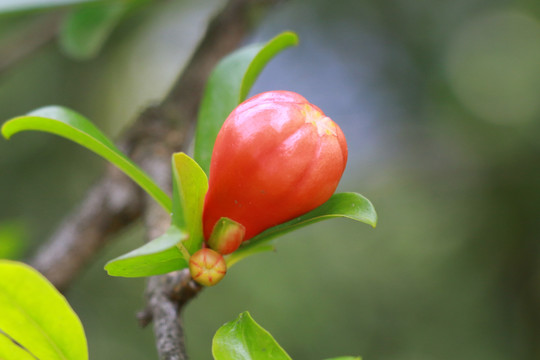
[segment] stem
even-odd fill
[[[191,255],[182,242],[179,242],[177,245],[177,246],[185,259],[189,262]]]
[[[230,0],[209,26],[203,39],[183,73],[173,86],[169,94],[161,104],[147,109],[136,119],[134,127],[125,135],[120,147],[151,176],[162,189],[170,189],[170,154],[187,148],[190,141],[189,132],[194,126],[206,79],[219,60],[238,46],[244,38],[250,26],[250,11],[254,7],[272,4],[276,0]],[[169,225],[170,217],[156,202],[145,196],[139,188],[117,169],[109,167],[106,176],[89,191],[81,204],[59,227],[49,240],[39,250],[30,263],[47,277],[57,288],[66,289],[75,279],[80,272],[113,236],[143,215],[148,231],[148,238],[152,239],[165,232]],[[153,320],[157,351],[161,359],[174,360],[187,359],[180,316],[182,308],[203,288],[192,280],[189,271],[185,269],[165,275],[152,277],[148,281],[146,293],[147,306],[139,317],[143,325]]]

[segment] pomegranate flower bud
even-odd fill
[[[209,247],[221,254],[225,255],[234,252],[241,244],[244,238],[245,232],[245,227],[242,225],[226,217],[222,218],[216,223],[208,241],[207,242]]]
[[[297,217],[319,206],[328,200],[334,192],[345,168],[348,152],[345,138],[340,128],[317,107],[298,94],[286,91],[272,91],[257,95],[243,102],[229,115],[217,136],[211,160],[209,179],[209,189],[205,199],[203,214],[204,237],[208,241],[217,222],[224,217],[231,219],[245,227],[244,242],[266,229]]]
[[[222,255],[211,249],[207,248],[203,248],[194,253],[190,258],[189,263],[189,268],[192,278],[201,285],[208,286],[213,286],[220,282],[226,274],[227,268],[225,260]]]

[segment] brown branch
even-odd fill
[[[65,290],[104,245],[120,231],[141,217],[145,204],[142,190],[119,170],[110,165],[104,177],[94,186],[90,189],[81,203],[60,225],[56,231],[38,250],[29,262],[34,267],[43,274],[60,290]],[[163,165],[158,161],[154,161],[156,156],[162,156],[163,149],[155,150],[156,146],[165,146],[169,149],[173,148],[173,144],[181,144],[182,140],[177,131],[173,131],[168,124],[165,131],[164,125],[159,123],[156,118],[147,116],[153,111],[148,110],[140,116],[135,125],[126,135],[119,147],[143,167],[148,172],[169,176],[171,167]]]
[[[134,128],[124,137],[123,148],[164,189],[171,189],[170,158],[171,153],[187,148],[206,79],[219,60],[238,46],[250,27],[250,11],[257,6],[270,4],[276,1],[230,0],[223,10],[211,22],[203,39],[183,73],[162,103],[143,112],[136,121]],[[132,183],[116,170],[110,169],[102,180],[93,188],[75,212],[65,220],[58,230],[40,250],[31,263],[58,287],[64,289],[71,283],[80,271],[111,236],[143,215],[148,231],[148,238],[152,239],[164,233],[170,223],[170,216],[154,201],[143,195]],[[165,275],[149,278],[146,291],[147,307],[140,317],[141,322],[146,324],[153,319],[158,352],[161,359],[187,359],[180,320],[181,309],[202,289],[191,278],[187,269]]]
[[[50,240],[40,247],[31,261],[31,265],[43,274],[60,290],[65,290],[89,261],[105,244],[110,237],[131,223],[139,217],[142,211],[142,200],[141,191],[127,177],[111,166],[108,170],[106,176],[100,181],[87,193],[86,197],[75,211],[63,221],[55,233],[51,236]]]
[[[10,37],[3,45],[0,49],[0,74],[8,69],[12,66],[41,48],[53,40],[57,33],[63,12],[53,12],[45,15],[40,15],[33,19],[31,24],[22,31]]]
[[[184,72],[172,88],[170,94],[160,105],[146,110],[137,119],[134,126],[123,138],[119,147],[144,168],[148,172],[154,174],[170,174],[169,156],[173,152],[187,147],[188,134],[196,120],[197,110],[206,78],[219,59],[238,45],[243,33],[240,29],[245,26],[246,21],[239,21],[245,14],[245,8],[253,1],[235,0],[215,19]],[[62,223],[48,241],[43,243],[29,263],[41,272],[59,289],[65,290],[100,249],[118,232],[138,219],[145,208],[142,193],[137,186],[111,165],[106,174],[86,195],[83,201]],[[165,162],[155,160],[156,154],[166,157]],[[238,22],[233,26],[228,26],[226,19],[230,19],[228,23]],[[169,138],[169,144],[165,146],[165,138]],[[152,169],[161,166],[159,171]]]
[[[256,1],[240,0],[232,0],[209,26],[207,33],[183,75],[179,79],[171,92],[159,108],[166,119],[169,114],[179,114],[181,119],[195,119],[206,79],[219,60],[239,45],[249,27],[247,14]],[[202,288],[193,281],[188,271],[185,269],[160,276],[156,276],[149,279],[146,292],[147,308],[139,317],[143,324],[153,319],[158,353],[160,359],[175,360],[183,360],[188,358],[184,343],[183,328],[181,324],[180,315],[182,309]],[[170,217],[152,201],[146,209],[145,218],[149,231],[149,237],[153,238],[165,232]],[[169,177],[159,184],[170,188]],[[168,156],[161,161],[169,165]],[[151,174],[156,178],[158,174]]]

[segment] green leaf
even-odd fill
[[[227,323],[220,328],[216,333],[213,340],[212,349],[213,356],[215,360],[292,360],[289,356],[274,339],[268,332],[255,322],[248,312],[245,312],[240,314],[236,320]]]
[[[255,44],[237,50],[223,59],[212,72],[206,86],[199,111],[197,129],[195,137],[195,159],[206,173],[209,173],[210,160],[215,140],[224,121],[232,111],[236,107],[246,98],[252,85],[265,66],[273,57],[286,48],[293,45],[297,45],[298,41],[297,35],[291,32],[284,32],[265,44]]]
[[[339,193],[333,195],[329,200],[317,208],[301,216],[279,225],[270,228],[250,239],[249,242],[242,246],[229,257],[228,262],[234,263],[238,261],[236,257],[245,257],[244,251],[253,251],[253,248],[267,243],[274,238],[312,223],[318,222],[327,219],[338,217],[343,217],[362,222],[375,227],[377,222],[377,215],[375,210],[370,201],[361,195],[356,193]]]
[[[64,297],[37,271],[22,263],[6,260],[0,260],[0,328],[4,334],[0,335],[0,354],[14,348],[6,341],[5,334],[23,346],[37,358],[51,360],[84,360],[88,359],[87,343],[81,322]],[[12,359],[20,359],[18,356]]]
[[[231,255],[226,258],[227,268],[231,268],[235,264],[241,260],[255,254],[266,252],[275,251],[275,247],[272,245],[267,245],[261,244],[257,246],[248,247],[244,248],[240,248],[241,251],[238,250]]]
[[[76,59],[84,60],[92,58],[97,55],[107,39],[123,16],[129,7],[127,2],[101,2],[97,3],[92,3],[75,8],[64,18],[61,28],[59,40],[61,47],[66,54]]]
[[[161,205],[170,213],[172,209],[171,200],[155,183],[150,177],[126,156],[96,127],[86,118],[70,109],[58,106],[48,106],[36,110],[25,116],[17,117],[8,121],[3,125],[1,130],[4,137],[8,139],[13,135],[19,132],[27,130],[34,130],[52,133],[73,141],[85,147],[109,161],[116,166],[139,185]]]
[[[187,237],[187,234],[183,232],[173,224],[165,234],[130,252],[112,260],[106,264],[105,269],[110,276],[133,277],[142,277],[158,275],[188,267],[188,263],[177,245],[181,241]]]
[[[11,221],[5,221],[0,224],[0,259],[16,259],[21,257],[27,245],[27,235],[24,226],[20,221],[13,220]]]
[[[36,359],[28,350],[23,348],[19,345],[14,342],[13,340],[0,330],[0,359],[5,360],[34,360]]]
[[[202,214],[205,196],[208,189],[208,180],[206,175],[199,165],[191,158],[184,153],[175,153],[172,158],[173,180],[173,206],[172,223],[185,231],[190,236],[182,242],[190,254],[192,254],[200,249],[204,240],[203,235]]]
[[[94,2],[95,0],[30,0],[2,0],[0,3],[0,13],[6,13],[23,11],[40,10],[47,10],[51,8],[68,6],[81,4],[83,3]]]

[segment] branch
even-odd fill
[[[169,157],[172,152],[187,148],[189,138],[188,133],[193,127],[205,82],[210,72],[221,58],[238,46],[248,28],[247,14],[249,8],[255,5],[255,0],[232,0],[210,25],[205,36],[184,72],[173,87],[169,95],[160,105],[147,109],[137,119],[134,126],[120,141],[119,147],[154,177],[158,174],[170,174],[169,165]],[[65,290],[94,256],[114,235],[140,218],[144,208],[142,193],[135,184],[116,169],[110,166],[105,175],[96,185],[91,188],[82,201],[61,224],[53,234],[38,250],[29,263],[48,278],[58,289]],[[165,189],[171,189],[168,182]]]
[[[65,290],[77,276],[98,250],[102,248],[110,237],[137,219],[142,211],[142,199],[141,192],[134,183],[133,183],[118,170],[110,166],[105,177],[90,189],[86,197],[74,212],[66,218],[49,240],[40,247],[30,263],[35,268],[45,276],[60,290]]]
[[[172,152],[186,149],[189,145],[190,133],[194,127],[198,108],[206,80],[218,61],[238,46],[250,28],[250,13],[254,7],[273,4],[275,0],[231,0],[209,25],[206,34],[183,73],[162,103],[143,112],[135,122],[134,128],[125,136],[121,147],[164,189],[171,189],[170,158]],[[64,289],[73,281],[80,271],[113,235],[139,218],[142,214],[148,229],[148,238],[153,239],[165,232],[170,222],[170,216],[150,198],[143,196],[133,183],[112,167],[100,182],[90,190],[80,206],[65,220],[57,231],[39,251],[31,263],[59,288]],[[188,271],[183,270],[149,279],[146,292],[147,308],[141,316],[141,322],[147,323],[153,319],[158,351],[160,359],[182,360],[187,359],[180,320],[181,309],[202,289],[191,278]]]
[[[0,50],[0,74],[5,71],[18,62],[39,49],[54,39],[58,31],[58,28],[63,14],[60,12],[52,12],[54,13],[43,15],[39,15],[36,19],[32,19],[32,23],[25,29],[16,35],[11,37],[8,41],[4,43]]]
[[[145,203],[142,190],[126,176],[110,164],[104,177],[94,186],[90,189],[81,203],[60,225],[50,238],[38,250],[29,263],[50,280],[59,290],[66,290],[80,272],[103,246],[120,231],[139,219],[143,212]],[[139,163],[144,163],[145,170],[156,173],[152,169],[160,162],[153,162],[155,155],[153,151],[155,144],[180,143],[178,132],[170,130],[166,131],[156,125],[156,121],[148,118],[149,110],[139,117],[135,125],[127,134],[119,146],[122,150]],[[164,174],[169,174],[169,167],[160,170]]]
[[[234,0],[229,2],[223,11],[211,23],[203,40],[183,75],[178,81],[160,107],[164,119],[170,114],[179,114],[181,119],[191,119],[191,124],[196,119],[197,111],[206,81],[211,71],[220,59],[238,46],[249,28],[247,13],[256,2],[247,0]],[[188,358],[184,343],[183,329],[180,319],[181,310],[202,288],[192,280],[188,270],[184,269],[164,275],[149,278],[146,291],[147,309],[139,316],[143,326],[153,319],[158,353],[161,360],[184,360]],[[145,218],[149,231],[149,237],[154,238],[165,232],[169,224],[170,218],[157,204],[151,202],[146,209]],[[165,179],[158,180],[159,185],[170,188],[170,175]],[[161,160],[164,166],[169,166],[169,152],[165,151],[166,157]],[[155,178],[164,172],[150,173]]]

